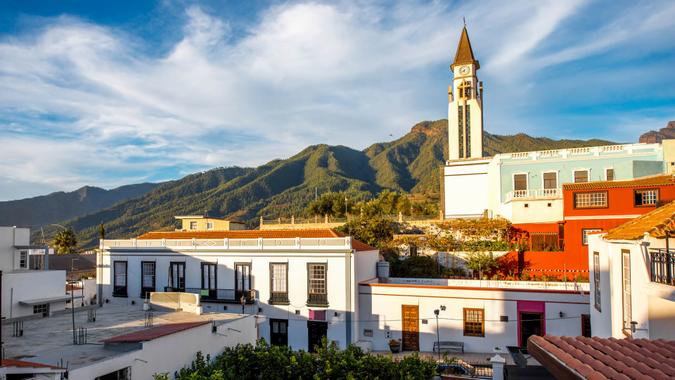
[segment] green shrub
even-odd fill
[[[334,342],[329,344],[324,337],[316,352],[294,351],[285,346],[270,346],[263,340],[258,341],[255,346],[250,344],[227,348],[213,362],[199,352],[191,366],[177,371],[174,377],[178,380],[237,380],[260,379],[304,379],[308,380],[331,379],[364,379],[368,380],[385,379],[431,379],[435,373],[436,363],[431,359],[424,359],[415,354],[396,362],[391,356],[366,354],[357,346],[350,346],[345,350],[340,350]],[[169,378],[168,374],[155,374],[154,380],[165,380]]]

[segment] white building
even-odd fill
[[[36,248],[30,245],[30,232],[29,228],[5,227],[0,227],[0,271],[2,271],[2,318],[16,318],[37,315],[47,316],[56,311],[63,310],[68,299],[65,292],[66,272],[62,270],[29,270],[29,250]]]
[[[660,174],[673,169],[671,164],[675,158],[675,144],[632,144],[497,154],[492,157],[484,157],[483,134],[483,87],[476,74],[480,66],[474,55],[465,26],[462,32],[455,57],[451,66],[453,81],[449,88],[448,109],[448,160],[444,166],[441,180],[444,218],[467,218],[501,216],[515,223],[555,223],[563,220],[563,204],[562,183],[638,178],[643,176]]]
[[[672,248],[675,222],[675,202],[666,205],[604,233],[589,236],[589,264],[592,289],[590,298],[593,335],[599,337],[665,339],[675,340],[675,254]]]
[[[185,311],[174,311],[152,306],[152,310],[144,311],[142,305],[108,305],[99,308],[79,309],[75,314],[77,345],[73,342],[71,313],[54,315],[48,318],[25,320],[23,336],[15,336],[9,333],[9,325],[3,331],[5,356],[11,358],[29,358],[30,363],[8,358],[11,368],[0,368],[0,375],[5,371],[19,379],[18,374],[34,375],[36,379],[102,380],[113,379],[140,380],[152,379],[155,373],[168,373],[172,379],[174,372],[190,365],[199,352],[214,359],[226,347],[254,343],[257,336],[255,316],[230,313],[214,312],[197,314]],[[191,295],[194,300],[199,296]]]
[[[374,277],[379,254],[376,249],[327,229],[323,230],[294,230],[171,232],[152,232],[130,240],[101,240],[97,272],[100,300],[103,304],[123,304],[140,303],[149,291],[176,291],[200,294],[204,311],[242,312],[261,316],[259,330],[261,337],[274,344],[287,344],[294,349],[310,350],[325,336],[343,348],[358,339],[358,283]]]
[[[509,346],[520,347],[525,345],[530,335],[590,335],[589,296],[589,283],[556,283],[513,281],[390,278],[369,280],[359,284],[359,296],[361,328],[360,340],[376,351],[388,350],[389,339],[401,339],[403,350],[432,351],[436,341],[457,343],[463,345],[463,352],[491,353],[497,348],[506,353]],[[438,311],[438,337],[435,311]]]

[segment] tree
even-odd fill
[[[439,265],[433,257],[427,256],[416,256],[414,257],[410,257],[404,260],[400,263],[399,272],[395,275],[398,277],[425,278],[434,278],[439,276]]]
[[[348,201],[348,197],[346,193],[342,192],[329,192],[323,194],[317,199],[309,203],[306,209],[309,215],[327,215],[335,217],[345,217],[345,210],[350,213],[353,203]]]
[[[345,233],[352,236],[356,239],[375,247],[383,247],[392,240],[395,229],[394,228],[394,223],[386,218],[376,217],[366,217],[351,220],[344,225],[338,228],[338,231]]]
[[[77,239],[75,234],[72,229],[68,228],[60,231],[55,235],[53,239],[52,244],[58,254],[67,254],[74,253],[75,249],[77,245]]]
[[[492,253],[486,252],[469,252],[466,257],[466,266],[470,269],[479,274],[479,278],[483,279],[483,273],[488,272],[498,267],[498,260],[493,257]]]

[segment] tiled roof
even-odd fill
[[[59,370],[63,369],[63,368],[55,366],[48,365],[40,363],[26,361],[13,359],[2,359],[1,364],[2,367],[8,367],[31,368],[49,368]]]
[[[661,175],[651,176],[628,180],[602,181],[598,181],[578,183],[569,183],[563,184],[563,190],[592,190],[616,188],[625,188],[662,186],[675,185],[675,177],[669,174],[667,175]]]
[[[610,230],[603,238],[607,240],[636,240],[642,238],[646,232],[655,237],[659,238],[663,237],[666,231],[671,232],[675,231],[675,202],[671,202],[639,217],[638,217]]]
[[[195,322],[190,322],[167,324],[154,327],[126,334],[113,337],[103,340],[104,343],[136,343],[153,340],[165,336],[173,334],[178,332],[183,331],[210,323],[209,321],[199,321]]]
[[[468,64],[475,64],[477,69],[480,67],[478,62],[475,58],[473,53],[466,26],[464,26],[460,39],[452,67],[454,68],[455,65]]]
[[[267,238],[271,239],[290,238],[326,238],[345,237],[345,235],[332,229],[326,228],[322,229],[299,229],[277,230],[243,230],[221,231],[162,231],[150,232],[140,235],[137,239],[143,240],[158,239],[222,239],[226,238],[233,239],[248,239]],[[352,238],[352,248],[358,251],[368,251],[378,249]]]
[[[577,379],[675,379],[675,341],[638,339],[592,338],[581,337],[531,336],[527,344],[528,352],[551,372],[556,378]]]

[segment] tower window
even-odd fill
[[[472,89],[471,82],[469,81],[462,81],[462,82],[458,87],[459,95],[460,99],[464,99],[471,98],[472,94]]]
[[[466,140],[466,155],[467,157],[471,157],[471,142],[470,115],[470,106],[468,103],[465,108],[466,108],[465,120]]]
[[[465,157],[464,152],[464,109],[462,105],[458,106],[458,132],[459,154],[459,158],[463,158]]]

